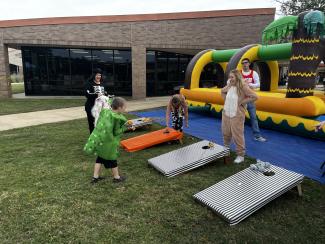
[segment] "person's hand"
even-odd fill
[[[249,79],[247,78],[244,79],[244,80],[247,85],[250,85]]]
[[[129,120],[125,122],[125,126],[130,130],[134,130],[132,129],[134,126],[133,121],[131,120]]]
[[[152,122],[152,119],[150,118],[145,118],[144,117],[143,122]]]
[[[133,125],[129,128],[133,131],[137,130],[136,129],[134,125]]]
[[[316,132],[322,129],[325,124],[325,121],[320,122],[319,124],[315,125],[315,130]]]

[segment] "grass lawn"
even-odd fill
[[[85,99],[1,99],[0,102],[1,103],[0,110],[0,115],[1,115],[30,112],[45,110],[63,108],[81,106],[83,106],[85,102]]]
[[[109,170],[104,170],[103,174],[109,178],[95,185],[90,184],[95,157],[83,155],[82,148],[88,136],[87,124],[85,119],[66,122],[12,130],[0,133],[0,147],[1,153],[0,174],[0,233],[1,243],[154,243],[316,243],[321,243],[325,238],[324,230],[325,222],[325,187],[307,178],[303,183],[303,197],[299,197],[295,188],[267,205],[236,226],[231,227],[214,213],[193,200],[192,195],[197,192],[247,167],[253,160],[247,160],[244,164],[238,165],[232,164],[226,165],[220,160],[186,174],[180,175],[170,179],[163,176],[153,169],[147,166],[147,159],[180,147],[180,145],[162,145],[134,153],[121,152],[119,164],[122,174],[128,177],[127,182],[120,184],[112,184]],[[185,145],[197,142],[195,138],[188,137],[184,138]],[[134,136],[145,131],[126,133],[124,137]],[[151,130],[157,129],[159,125],[154,125]]]
[[[25,89],[24,91],[24,83],[11,83],[12,90],[12,94],[23,93],[24,93]]]

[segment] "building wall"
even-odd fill
[[[4,44],[14,47],[18,47],[24,45],[43,45],[48,46],[110,48],[131,48],[132,52],[132,89],[134,98],[142,98],[146,96],[146,64],[145,55],[146,49],[158,49],[201,50],[209,48],[218,49],[238,48],[249,44],[261,42],[261,33],[264,27],[274,20],[274,13],[257,15],[207,18],[189,19],[144,21],[112,23],[70,24],[50,25],[28,26],[23,26],[0,28],[0,97],[10,96],[6,70],[7,70],[6,48]]]
[[[11,97],[11,93],[10,76],[9,62],[8,51],[8,47],[5,45],[1,43],[0,44],[0,98],[6,98]]]

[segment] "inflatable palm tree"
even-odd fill
[[[263,32],[263,40],[264,44],[288,42],[292,39],[292,54],[290,58],[288,77],[289,77],[286,97],[290,98],[299,97],[303,97],[313,95],[313,90],[315,85],[316,71],[320,62],[325,60],[325,17],[323,12],[319,11],[311,11],[307,12],[303,12],[297,16],[288,16],[278,19],[267,26]]]

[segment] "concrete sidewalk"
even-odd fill
[[[0,116],[0,131],[3,131],[12,129],[25,127],[38,125],[73,120],[87,117],[83,107],[71,107],[73,108],[68,108],[48,110],[42,111],[23,113],[6,115]],[[154,98],[148,98],[140,100],[132,100],[127,102],[127,111],[135,111],[166,106],[168,101],[170,97],[158,97]]]

